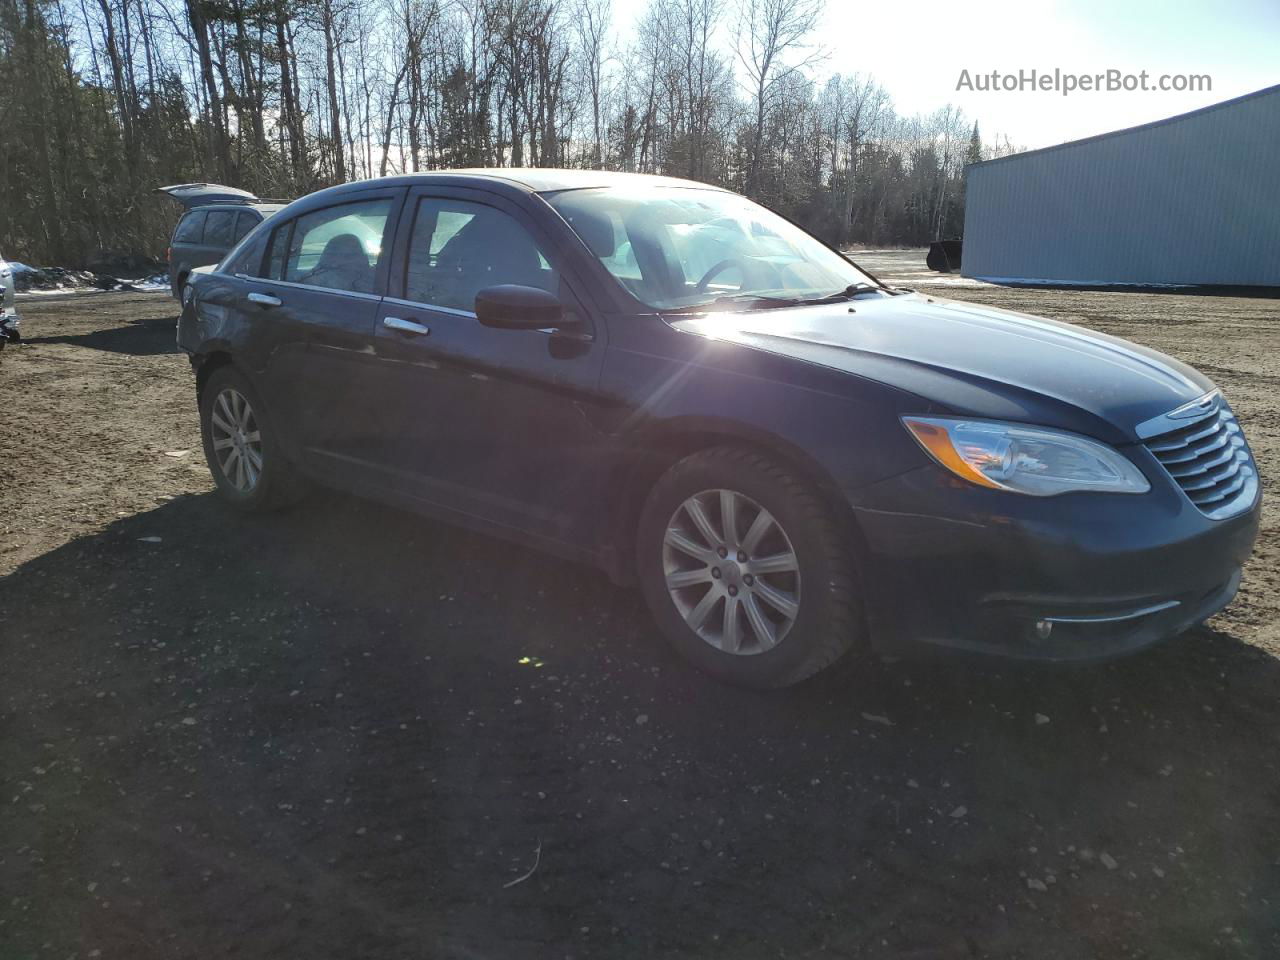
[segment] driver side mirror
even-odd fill
[[[475,312],[480,324],[494,328],[527,330],[558,329],[564,325],[565,313],[563,305],[556,295],[538,288],[520,285],[506,284],[484,288],[475,297]]]

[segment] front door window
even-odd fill
[[[559,276],[528,231],[514,217],[492,207],[462,200],[423,198],[418,203],[409,247],[405,297],[415,302],[473,313],[476,294],[487,287],[503,284],[517,284],[559,293]]]

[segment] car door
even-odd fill
[[[605,345],[603,324],[594,323],[571,259],[517,204],[481,190],[422,186],[410,191],[399,231],[388,299],[382,305],[375,337],[380,383],[388,400],[383,422],[387,429],[382,465],[389,485],[420,499],[479,520],[572,545],[588,545],[594,533],[588,507],[604,466],[597,455],[602,439],[591,423],[590,408],[599,403],[598,384]],[[473,308],[478,289],[504,283],[541,287],[557,294],[579,325],[572,332],[496,329],[480,325]]]
[[[400,188],[346,194],[331,206],[310,210],[277,225],[270,233],[257,276],[241,275],[237,308],[254,331],[254,354],[260,366],[258,386],[292,456],[313,471],[327,472],[335,482],[360,481],[378,430],[369,415],[377,409],[373,338],[386,277],[390,240],[394,233],[404,190]]]

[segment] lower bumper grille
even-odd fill
[[[1212,519],[1222,519],[1244,511],[1252,504],[1257,490],[1257,471],[1236,418],[1228,406],[1220,399],[1206,414],[1173,430],[1147,439],[1146,446],[1193,503]]]

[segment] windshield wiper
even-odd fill
[[[819,297],[800,300],[796,302],[806,305],[810,305],[839,302],[850,299],[855,296],[862,293],[878,292],[881,288],[865,282],[858,282],[850,285],[841,291]]]
[[[766,309],[774,307],[792,306],[805,302],[796,298],[769,296],[755,294],[742,293],[717,297],[713,301],[672,309],[663,312],[680,314],[705,312],[721,308],[736,307],[750,309]]]

